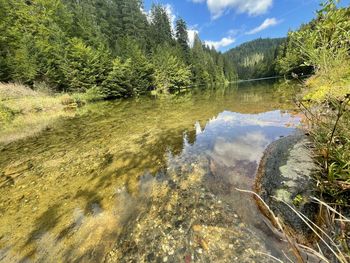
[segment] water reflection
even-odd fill
[[[222,248],[221,256],[247,256],[248,252],[240,253],[238,248],[245,243],[246,248],[268,251],[265,240],[266,236],[260,219],[250,214],[258,214],[254,204],[249,197],[236,193],[235,188],[251,189],[258,162],[266,146],[275,139],[292,133],[299,119],[291,113],[290,93],[281,91],[279,85],[270,83],[258,86],[246,86],[215,90],[195,91],[170,98],[143,98],[112,103],[95,104],[85,108],[74,119],[65,119],[36,137],[0,147],[0,261],[7,262],[31,261],[36,262],[68,261],[95,262],[106,258],[115,259],[119,254],[132,261],[139,256],[150,262],[158,255],[149,255],[150,251],[160,253],[151,243],[161,246],[172,242],[163,239],[162,233],[170,233],[179,240],[198,239],[197,234],[187,238],[179,229],[188,231],[193,224],[206,225],[214,237],[222,241],[207,242],[209,247],[214,244]],[[181,260],[194,253],[187,243],[185,251],[181,248],[184,244],[174,243],[167,253]],[[239,237],[240,242],[227,252],[228,242]],[[212,216],[208,211],[216,209],[221,212]],[[236,231],[225,238],[224,233],[229,233],[228,229]],[[241,222],[251,226],[240,226]],[[155,241],[147,240],[148,236]]]

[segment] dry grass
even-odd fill
[[[296,210],[292,205],[288,204],[282,200],[276,200],[283,203],[289,207],[314,233],[318,238],[318,243],[314,244],[314,248],[300,244],[298,244],[294,237],[290,234],[283,222],[276,216],[272,210],[259,195],[254,192],[246,190],[236,189],[238,191],[245,193],[252,194],[256,199],[267,211],[270,215],[269,218],[272,222],[282,234],[285,239],[290,245],[295,257],[295,260],[299,263],[309,262],[308,259],[312,258],[320,262],[324,262],[328,263],[333,262],[348,263],[350,259],[349,249],[347,246],[346,241],[349,237],[344,233],[346,229],[344,225],[349,223],[350,219],[340,213],[326,203],[314,197],[313,199],[327,215],[327,217],[333,220],[329,220],[329,224],[324,224],[320,226],[314,223],[303,214]],[[342,232],[342,239],[345,239],[345,242],[341,242],[339,238],[332,235],[335,231],[331,228],[336,224],[335,221],[340,222],[343,226],[339,228]],[[282,260],[275,258],[274,259],[279,262],[283,262]],[[286,255],[287,260],[291,261]],[[323,247],[319,246],[319,242]]]
[[[0,81],[0,101],[3,100],[13,99],[25,97],[33,97],[40,96],[40,93],[33,90],[28,87],[21,84],[15,83],[1,83]]]
[[[66,100],[67,95],[50,96],[44,93],[33,90],[21,84],[11,83],[10,84],[0,83],[0,144],[4,144],[23,138],[34,135],[46,128],[62,117],[67,116],[71,116],[73,112],[65,110],[66,105],[62,102]]]

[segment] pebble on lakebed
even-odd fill
[[[175,168],[167,171],[167,180],[154,182],[151,192],[151,198],[146,209],[136,219],[134,223],[129,222],[124,226],[125,230],[110,253],[106,257],[105,262],[232,262],[232,258],[237,262],[272,262],[270,258],[262,256],[260,252],[266,252],[266,246],[252,233],[247,228],[232,209],[223,201],[206,189],[201,179],[207,172],[198,165],[189,165],[185,167],[181,167],[181,171]]]

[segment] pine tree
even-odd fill
[[[203,45],[198,35],[195,35],[194,42],[192,50],[192,55],[191,59],[192,65],[192,70],[194,78],[194,82],[200,85],[207,84],[210,82],[210,75],[207,70],[206,66],[207,66],[205,57],[205,53],[203,47]]]
[[[72,38],[69,43],[69,47],[63,63],[61,65],[62,70],[64,74],[65,79],[65,83],[69,91],[85,91],[93,87],[97,87],[103,83],[107,77],[109,71],[111,66],[108,59],[109,55],[108,52],[101,47],[101,49],[95,49],[85,44],[82,39],[76,38]]]
[[[126,37],[120,41],[120,45],[123,52],[122,57],[125,61],[129,58],[131,64],[132,76],[133,76],[131,81],[133,89],[132,94],[137,95],[144,93],[152,88],[153,84],[153,77],[154,69],[152,64],[148,58],[147,58],[136,40],[130,37]]]
[[[188,87],[191,85],[191,72],[190,67],[186,65],[184,61],[181,60],[181,57],[176,54],[176,51],[167,44],[158,47],[153,57],[153,63],[155,67],[155,86],[158,92],[162,93]]]
[[[186,22],[182,19],[178,19],[174,38],[171,23],[166,7],[159,5],[153,5],[149,18],[142,10],[143,5],[141,0],[34,0],[27,1],[7,0],[0,0],[0,81],[20,81],[31,85],[37,82],[44,82],[58,91],[67,90],[71,92],[102,88],[107,96],[114,97],[135,96],[157,87],[163,87],[167,90],[189,85],[189,78],[199,84],[205,84],[224,80],[223,76],[228,77],[232,68],[227,60],[223,61],[222,56],[214,50],[205,47],[197,35],[193,49],[188,46],[188,36]],[[167,57],[165,61],[161,56]]]
[[[182,48],[185,54],[188,55],[189,51],[189,47],[188,43],[189,41],[188,36],[188,32],[186,22],[182,19],[178,19],[176,22],[176,37],[177,41]]]
[[[152,6],[151,15],[151,30],[154,43],[155,46],[165,43],[170,43],[173,41],[171,28],[170,19],[164,6],[158,5],[154,5]]]
[[[102,84],[102,91],[106,98],[110,99],[112,98],[129,97],[133,95],[133,90],[132,77],[133,79],[132,70],[132,64],[130,58],[123,63],[118,57],[113,62],[112,68],[108,75]]]

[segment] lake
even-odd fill
[[[74,117],[62,119],[35,136],[0,146],[0,262],[274,262],[271,255],[285,260],[284,254],[290,254],[289,247],[268,227],[268,223],[260,213],[251,195],[237,191],[237,189],[252,190],[257,169],[264,151],[271,142],[294,133],[300,122],[300,117],[292,100],[299,88],[279,81],[243,83],[222,88],[195,89],[179,94],[156,97],[148,96],[127,100],[92,104],[79,109]]]

